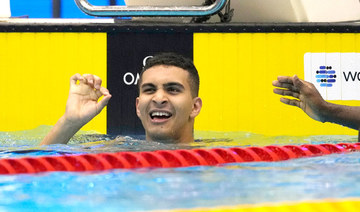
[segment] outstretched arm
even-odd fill
[[[98,114],[102,111],[102,110],[107,104],[111,97],[109,91],[105,88],[101,86],[101,79],[95,75],[85,74],[83,76],[79,74],[76,74],[70,78],[70,90],[68,100],[67,100],[65,113],[46,136],[40,144],[42,145],[59,143],[66,144],[75,133],[83,126],[87,123]],[[99,102],[98,100],[102,95],[103,97]],[[78,80],[80,82],[77,84]]]
[[[274,93],[284,96],[279,100],[282,102],[289,105],[296,106],[302,109],[307,115],[315,120],[323,122],[329,122],[338,124],[349,127],[358,131],[360,127],[360,107],[355,106],[351,106],[339,105],[327,102],[323,99],[318,91],[313,84],[306,81],[299,79],[296,75],[293,77],[283,76],[279,76],[277,80],[272,82],[273,86],[279,87],[274,89]],[[286,97],[295,97],[291,99]]]

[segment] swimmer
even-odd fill
[[[195,117],[199,114],[202,107],[202,99],[198,97],[199,87],[199,76],[196,68],[191,60],[182,56],[172,53],[162,53],[148,60],[140,75],[139,85],[139,95],[136,99],[136,112],[145,130],[146,140],[167,143],[186,143],[193,142],[194,138],[193,134]],[[76,74],[70,78],[70,90],[66,106],[65,114],[61,117],[42,141],[40,145],[55,144],[66,144],[77,131],[101,112],[103,108],[107,105],[111,97],[110,92],[105,88],[101,86],[101,79],[95,75],[87,74],[82,75]]]
[[[285,104],[298,107],[302,109],[307,115],[313,119],[324,123],[327,122],[335,123],[344,126],[357,130],[359,130],[360,126],[360,107],[356,106],[348,106],[335,104],[328,102],[323,99],[318,91],[312,83],[299,79],[296,75],[292,77],[286,76],[278,76],[277,80],[272,83],[276,87],[273,93],[281,95],[286,97],[281,97],[280,101]],[[287,97],[293,97],[296,99],[285,98]]]

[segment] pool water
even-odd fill
[[[360,197],[360,153],[356,152],[345,154],[335,154],[318,157],[297,159],[288,161],[278,162],[239,163],[213,167],[200,167],[121,170],[116,170],[101,172],[80,173],[62,172],[52,172],[33,175],[24,174],[18,175],[0,176],[0,206],[7,210],[22,211],[29,208],[46,211],[61,211],[65,210],[72,211],[111,211],[120,209],[124,211],[166,209],[204,207],[245,204],[253,204],[271,202],[297,201],[314,200],[328,198]]]
[[[330,198],[337,198],[360,197],[360,151],[350,153],[338,154],[276,162],[235,163],[218,166],[201,166],[181,168],[162,168],[120,169],[97,172],[51,172],[35,174],[5,175],[0,176],[0,211],[100,211],[128,211],[167,210],[181,208],[228,206],[243,204],[254,204],[274,202],[301,201],[319,200]],[[73,139],[69,145],[51,145],[43,147],[36,146],[40,140],[27,133],[25,137],[17,133],[0,134],[4,142],[0,150],[0,158],[25,157],[34,157],[46,155],[80,154],[86,152],[95,153],[109,151],[145,151],[159,149],[228,147],[233,146],[248,146],[250,141],[258,140],[261,144],[282,144],[286,141],[291,144],[353,142],[357,141],[356,137],[331,136],[295,137],[281,137],[271,138],[245,133],[240,133],[236,141],[231,134],[227,139],[222,139],[218,136],[208,137],[189,145],[167,145],[130,138],[92,135],[81,135]]]

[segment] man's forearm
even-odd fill
[[[51,130],[45,137],[40,144],[40,145],[57,144],[67,144],[68,142],[71,138],[77,131],[81,129],[82,125],[70,123],[66,122],[66,120],[63,115]]]
[[[325,122],[329,122],[338,124],[357,130],[359,130],[360,126],[360,107],[356,106],[348,106],[335,104],[327,102],[326,106],[323,110],[323,117]]]

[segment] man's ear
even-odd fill
[[[194,118],[200,113],[202,106],[202,101],[200,97],[195,97],[193,100],[193,104],[192,111],[190,115],[190,118]]]
[[[139,107],[139,97],[137,97],[136,100],[136,112],[138,117],[140,118],[141,115]]]

